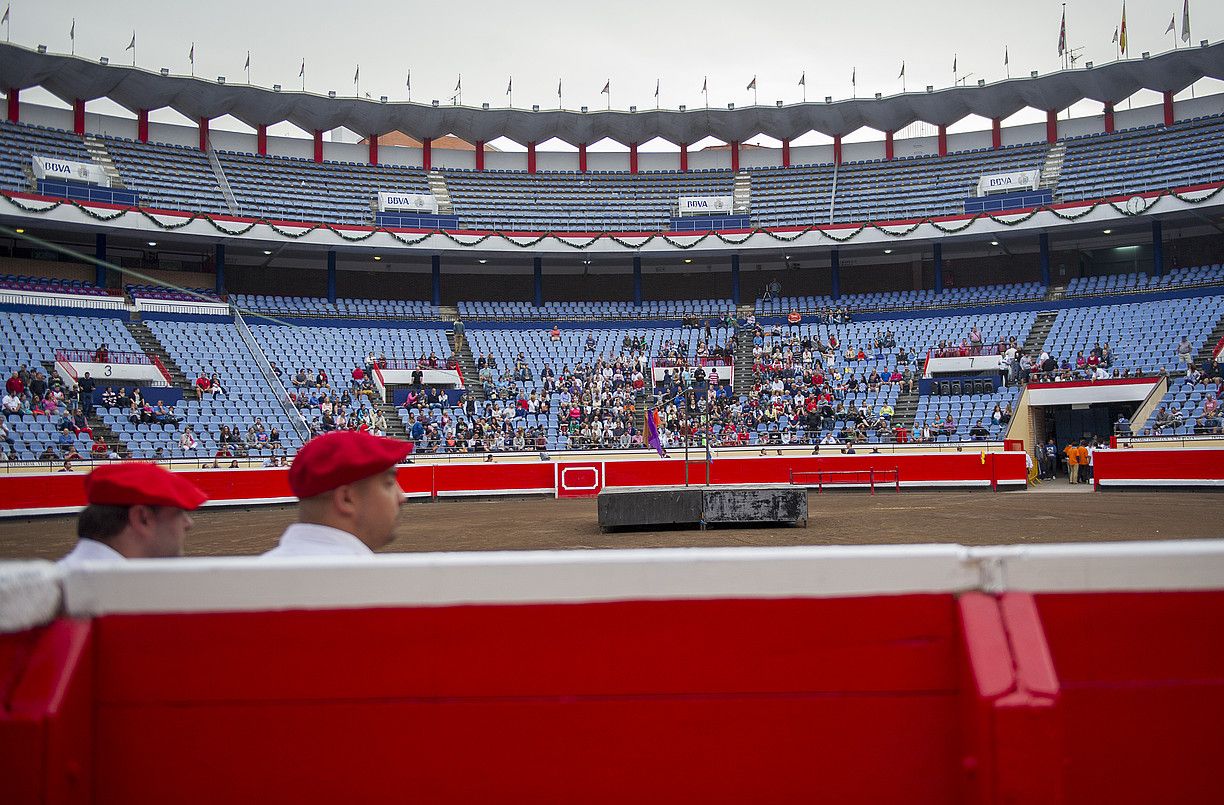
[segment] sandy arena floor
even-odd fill
[[[602,533],[597,524],[595,501],[536,498],[411,502],[402,511],[395,541],[385,550],[399,552],[717,546],[766,546],[951,542],[972,545],[1200,538],[1224,537],[1224,495],[1211,492],[1132,492],[1092,493],[1089,487],[1070,488],[1063,482],[1025,493],[957,492],[882,492],[874,496],[853,491],[809,496],[810,523],[808,528],[750,528]],[[293,504],[250,508],[217,508],[200,511],[188,540],[188,555],[255,555],[274,546],[283,528],[297,516]],[[0,520],[0,558],[57,558],[68,552],[75,539],[75,517],[49,517]]]

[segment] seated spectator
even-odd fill
[[[1131,424],[1128,418],[1124,414],[1120,414],[1115,424],[1114,429],[1116,434],[1122,436],[1130,436],[1132,432],[1131,429]]]
[[[113,388],[108,386],[103,392],[101,398],[103,407],[108,408],[113,408],[117,407],[117,395]]]
[[[555,323],[549,332],[550,341],[555,342],[559,342],[561,339],[561,335],[559,327]],[[626,338],[630,338],[627,335]]]
[[[198,448],[198,442],[193,431],[192,426],[188,425],[180,436],[178,444],[180,449],[185,451],[194,450]]]
[[[969,435],[974,440],[984,440],[988,438],[989,432],[987,428],[982,424],[981,420],[977,420],[974,425],[970,430]]]
[[[109,363],[109,349],[107,343],[102,343],[96,348],[94,356],[94,363]]]
[[[223,394],[228,396],[228,392],[224,386],[221,378],[219,374],[214,372],[209,378],[211,390],[213,394]]]
[[[194,384],[199,399],[203,400],[206,394],[210,395],[214,393],[210,379],[202,371],[197,378]]]

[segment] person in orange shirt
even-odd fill
[[[1067,460],[1069,475],[1069,482],[1072,484],[1078,483],[1078,475],[1079,465],[1078,448],[1075,442],[1070,442],[1064,449]]]
[[[1078,483],[1088,483],[1088,471],[1087,469],[1089,461],[1087,445],[1087,440],[1081,440],[1076,448],[1076,455],[1079,472],[1077,474]]]

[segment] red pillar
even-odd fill
[[[1055,143],[1058,137],[1057,118],[1057,111],[1048,109],[1046,126],[1047,132],[1047,142],[1051,144]]]
[[[432,138],[422,138],[422,164],[423,170],[428,171],[432,169]]]
[[[264,124],[260,124],[257,129],[257,153],[262,156],[267,156],[267,126]]]
[[[315,130],[313,136],[313,159],[315,163],[323,163],[323,130]]]
[[[895,152],[894,145],[894,132],[890,131],[885,131],[885,159],[890,161],[894,159]]]
[[[730,143],[731,165],[732,172],[739,172],[740,145],[739,141]]]
[[[137,113],[138,131],[138,141],[146,144],[149,140],[149,127],[148,110],[144,109],[140,109]]]
[[[475,152],[476,170],[481,171],[485,170],[485,145],[484,141],[477,141],[475,144]]]
[[[1114,112],[1114,102],[1106,102],[1104,105],[1104,129],[1105,133],[1114,133],[1115,129]]]
[[[75,99],[73,105],[74,132],[82,137],[85,133],[85,101],[80,99]]]
[[[947,155],[947,132],[946,125],[938,125],[938,155],[942,157]]]
[[[842,138],[840,134],[834,137],[833,150],[834,165],[840,165],[842,162]]]
[[[688,143],[680,143],[680,172],[688,172]]]
[[[528,165],[528,173],[532,174],[536,173],[536,142],[529,142],[528,145],[527,159]]]
[[[369,156],[368,161],[370,165],[377,165],[379,162],[379,144],[377,135],[369,135],[368,142]]]
[[[1171,91],[1165,91],[1163,95],[1164,126],[1170,126],[1174,124],[1173,94]]]
[[[636,142],[630,144],[630,154],[629,158],[630,166],[630,174],[638,174],[638,146]]]
[[[8,120],[11,122],[19,122],[20,118],[19,97],[19,90],[16,88],[9,88],[7,96],[8,104]]]
[[[209,140],[209,120],[206,116],[199,119],[199,149],[207,152]]]
[[[579,166],[579,171],[583,173],[587,172],[588,168],[587,151],[587,143],[580,143],[579,146],[578,158]]]
[[[791,163],[790,144],[789,139],[782,139],[782,163],[783,167],[790,167]]]
[[[1001,120],[998,118],[992,118],[992,147],[997,150],[1001,148]]]

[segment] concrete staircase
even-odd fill
[[[406,441],[409,440],[409,434],[399,416],[395,405],[390,402],[380,402],[376,400],[376,404],[378,409],[385,419],[387,424],[386,435],[390,437]],[[388,386],[388,392],[393,387]]]
[[[1038,314],[1034,323],[1023,343],[1022,349],[1025,354],[1031,355],[1040,353],[1058,315],[1058,311],[1047,311]]]
[[[1195,358],[1196,366],[1201,366],[1205,361],[1210,359],[1216,346],[1224,336],[1224,316],[1222,316],[1215,326],[1213,330],[1201,347]]]
[[[438,205],[438,214],[443,215],[453,215],[453,204],[446,183],[444,175],[439,171],[430,171],[428,178],[429,188]]]
[[[479,375],[474,356],[466,338],[458,339],[454,331],[450,329],[448,336],[454,354],[458,359],[466,391],[477,403],[483,403],[486,398],[483,387],[479,380]]]
[[[1059,140],[1048,151],[1040,173],[1039,187],[1047,188],[1057,197],[1057,188],[1066,151],[1066,144],[1064,140]]]
[[[916,385],[913,392],[902,392],[898,397],[894,407],[894,416],[892,421],[894,426],[902,425],[910,430],[914,425],[920,396]]]
[[[193,389],[193,382],[170,356],[166,349],[151,331],[143,321],[129,321],[124,324],[144,353],[157,356],[170,374],[172,384],[186,395]]]
[[[87,133],[84,138],[84,144],[94,163],[101,167],[108,177],[111,188],[125,189],[125,185],[117,168],[109,154],[103,141]]]
[[[738,396],[747,395],[753,384],[753,341],[750,329],[740,329],[737,334],[735,357],[733,392]],[[754,310],[752,305],[742,305],[737,308],[736,315],[741,318]]]
[[[101,438],[122,457],[130,456],[130,449],[109,426],[105,424],[97,414],[95,407],[93,415],[86,416],[86,420],[92,431],[95,439]],[[56,375],[54,361],[40,361],[45,373],[49,379]],[[99,384],[100,388],[105,388],[105,384]]]
[[[227,178],[223,168],[210,143],[207,154],[210,164],[217,179],[219,188],[226,202],[231,214],[236,215],[242,215],[241,211]]]
[[[735,175],[733,195],[733,212],[736,214],[748,214],[751,210],[751,173],[742,170]]]

